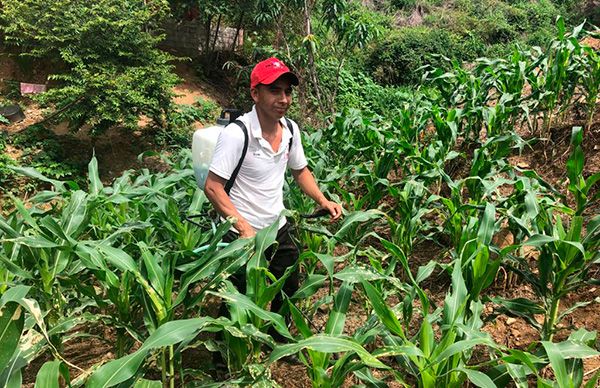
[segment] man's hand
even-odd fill
[[[342,209],[341,205],[332,201],[325,200],[321,205],[321,207],[325,209],[329,212],[330,216],[330,222],[333,222],[339,219],[342,215]]]
[[[333,222],[339,219],[342,215],[342,207],[337,203],[327,200],[317,185],[313,175],[307,167],[300,170],[292,170],[292,174],[294,178],[299,185],[303,192],[313,199],[320,207],[327,210],[330,215],[330,221]]]
[[[251,238],[255,236],[256,235],[256,231],[251,227],[247,227],[249,228],[246,228],[241,231],[240,230],[239,237],[242,238]]]

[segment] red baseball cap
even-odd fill
[[[252,71],[250,78],[251,84],[250,83],[251,88],[255,88],[259,84],[263,84],[268,85],[272,83],[282,76],[285,75],[289,75],[291,82],[296,87],[299,83],[298,77],[279,59],[272,57],[262,61],[257,64]]]

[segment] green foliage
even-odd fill
[[[6,151],[6,138],[3,134],[0,137],[0,185],[5,191],[9,184],[10,180],[13,174],[9,167],[14,164],[14,160],[7,155],[5,151]]]
[[[435,26],[453,31],[462,36],[473,34],[489,45],[501,43],[507,43],[513,40],[527,40],[530,34],[538,34],[541,30],[547,34],[553,30],[554,19],[562,13],[551,2],[546,0],[533,2],[521,1],[512,2],[493,0],[476,1],[468,0],[461,0],[456,2],[449,12],[442,13],[439,18],[431,17],[427,19],[427,25]]]
[[[81,168],[71,162],[66,161],[70,155],[69,150],[65,149],[64,144],[59,141],[59,137],[43,125],[37,125],[29,127],[25,130],[15,135],[11,138],[11,142],[23,151],[17,163],[23,165],[34,168],[43,174],[54,179],[74,178],[79,175]]]
[[[170,145],[189,148],[191,140],[192,124],[200,122],[200,126],[213,126],[220,111],[220,106],[215,102],[200,98],[192,105],[183,104],[174,106],[174,111],[170,114],[167,129],[159,130],[154,138],[158,144]]]
[[[398,9],[407,11],[411,11],[416,5],[417,1],[415,0],[390,0],[389,2],[391,6],[392,7]]]
[[[0,12],[5,40],[24,49],[24,54],[45,60],[61,60],[66,71],[52,75],[51,79],[57,81],[57,86],[40,96],[40,102],[54,106],[61,116],[70,121],[72,127],[77,129],[86,124],[92,127],[92,134],[99,133],[109,127],[117,124],[136,128],[140,115],[145,115],[161,125],[171,109],[171,88],[178,79],[171,72],[171,56],[155,48],[162,38],[156,25],[167,15],[168,5],[163,1],[154,1],[148,4],[136,1],[105,0],[98,2],[89,2],[73,0],[51,0],[5,1]]]
[[[269,365],[288,355],[298,354],[314,387],[342,387],[352,375],[367,386],[399,385],[424,387],[501,386],[583,386],[584,358],[597,356],[594,333],[578,329],[562,342],[552,342],[561,322],[572,311],[593,301],[587,298],[561,309],[564,298],[587,284],[598,284],[600,217],[586,215],[596,198],[597,176],[584,177],[585,130],[575,127],[565,173],[569,180],[563,194],[531,170],[513,166],[509,158],[534,142],[522,140],[514,128],[527,125],[536,134],[534,122],[567,108],[582,96],[597,101],[597,57],[577,44],[586,33],[580,25],[570,32],[559,18],[557,38],[545,45],[546,49],[512,50],[506,58],[482,58],[466,69],[457,61],[445,61],[442,68],[425,67],[424,87],[410,93],[377,84],[363,72],[346,71],[343,61],[312,51],[316,71],[325,76],[320,86],[340,88],[329,98],[348,109],[334,115],[329,126],[303,132],[306,154],[324,192],[350,209],[338,225],[300,222],[298,237],[305,249],[298,263],[279,279],[270,272],[265,249],[276,244],[277,223],[258,232],[255,238],[221,242],[232,223],[213,224],[209,217],[201,217],[206,230],[184,220],[206,209],[207,199],[195,185],[188,152],[174,155],[168,173],[126,172],[108,186],[100,180],[96,158],[89,162],[86,185],[45,175],[29,167],[13,167],[13,171],[41,181],[47,188],[27,200],[13,199],[13,208],[0,218],[0,381],[0,385],[20,386],[22,368],[47,353],[53,357],[38,370],[37,382],[53,384],[62,376],[68,384],[70,363],[63,357],[63,343],[98,324],[114,328],[116,360],[92,368],[71,385],[106,386],[270,386]],[[519,316],[540,331],[542,341],[533,341],[525,350],[508,348],[483,331],[485,317],[492,319],[499,313]],[[520,276],[535,295],[514,299],[495,297],[488,291],[501,267]],[[298,332],[288,331],[284,314],[266,309],[291,271],[298,271],[305,279],[297,294],[284,296]],[[227,381],[211,381],[208,365],[189,365],[187,350],[204,351],[223,353],[230,374]],[[189,122],[209,117],[215,107],[201,102],[199,106],[181,108],[171,126],[188,129]],[[329,20],[319,27],[337,36],[342,30],[334,9],[345,15],[347,4],[334,0],[326,2]],[[285,199],[303,212],[314,205],[291,185]],[[209,318],[211,296],[228,303],[229,317]],[[245,290],[237,290],[227,278],[241,270],[246,274]],[[28,136],[14,140],[26,144],[37,142],[32,134],[44,135],[43,128],[35,128]],[[436,244],[435,252],[423,266],[421,248]],[[510,232],[514,239],[507,247],[496,240],[500,232]],[[285,337],[290,343],[277,345],[269,329]],[[348,326],[349,314],[361,313],[358,325]],[[309,38],[306,49],[315,50],[320,39]],[[355,44],[335,36],[327,44]],[[310,58],[300,47],[294,54],[301,60]],[[52,150],[52,135],[46,134],[44,147]],[[450,284],[444,294],[434,294],[437,288]],[[162,382],[141,379],[160,374]],[[597,373],[586,386],[597,383]]]
[[[510,52],[516,43],[521,42],[528,45],[542,45],[555,34],[554,20],[561,11],[548,0],[531,2],[522,1],[510,2],[495,0],[478,1],[462,0],[450,4],[438,5],[430,3],[423,8],[423,23],[419,26],[399,28],[371,49],[365,63],[372,73],[375,80],[381,83],[397,85],[418,83],[421,76],[420,67],[427,64],[438,67],[445,63],[436,55],[442,55],[460,62],[470,62],[481,56],[504,56]],[[404,9],[411,7],[411,2],[402,2],[398,6]]]
[[[343,111],[347,109],[360,109],[367,112],[372,112],[382,116],[386,116],[392,112],[402,107],[405,103],[411,99],[411,91],[403,88],[383,86],[377,83],[370,77],[362,72],[353,73],[349,71],[343,70],[340,72],[339,85],[339,89],[336,99],[336,106],[338,110]],[[325,80],[329,72],[322,71],[323,77]]]
[[[584,153],[581,147],[583,140],[583,131],[581,127],[573,127],[571,139],[571,144],[573,147],[572,153],[568,160],[566,165],[567,169],[567,174],[569,181],[568,189],[576,200],[576,215],[582,215],[586,208],[594,204],[600,197],[600,193],[593,194],[593,188],[600,180],[600,173],[596,173],[584,179],[583,172],[585,162]]]
[[[407,84],[415,84],[420,80],[422,73],[421,68],[426,65],[440,67],[445,63],[440,54],[450,58],[468,59],[462,56],[462,43],[458,36],[447,31],[420,27],[415,28],[403,28],[394,32],[373,49],[367,60],[366,65],[373,75],[374,79],[381,83],[394,85]]]

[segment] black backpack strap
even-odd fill
[[[294,131],[291,119],[285,118],[286,122],[286,124],[292,135],[289,142],[289,146],[288,151],[291,152]]]
[[[240,159],[238,163],[231,176],[225,185],[224,190],[228,196],[232,187],[242,165],[248,149],[249,145],[249,138],[248,131],[246,126],[241,120],[236,120],[232,122],[238,125],[244,133],[244,145]]]

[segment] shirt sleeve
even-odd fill
[[[218,138],[209,170],[220,177],[227,180],[231,177],[240,160],[244,145],[244,136],[243,132],[239,126],[235,124],[230,124],[222,130]]]
[[[293,134],[293,138],[291,150],[290,149],[287,165],[290,169],[296,170],[300,170],[309,165],[305,156],[299,127],[296,123],[292,122],[292,125],[294,129]]]

